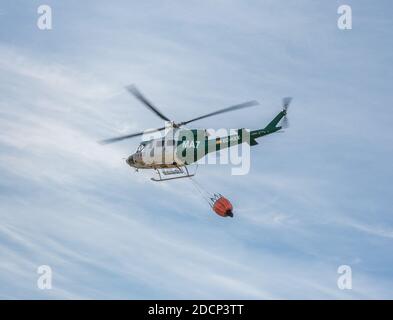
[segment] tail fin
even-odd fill
[[[288,125],[288,121],[286,117],[288,108],[291,103],[292,99],[292,97],[284,97],[282,101],[282,111],[268,124],[265,129],[268,130],[278,130],[282,128],[284,126],[285,128],[285,123],[287,127]],[[277,127],[277,125],[280,121],[283,117],[284,119],[284,124],[279,127]]]
[[[286,110],[284,110],[277,114],[277,115],[265,128],[261,129],[254,130],[250,132],[250,145],[252,146],[258,144],[256,140],[255,139],[275,132],[280,130],[283,127],[277,125],[286,114]]]
[[[285,122],[288,108],[293,98],[287,97],[283,99],[283,107],[282,111],[277,114],[276,116],[265,128],[252,131],[251,132],[251,143],[249,144],[254,145],[258,143],[255,140],[255,139],[275,132],[278,131],[284,127],[286,127]],[[284,117],[284,124],[277,126]]]
[[[265,128],[265,130],[272,131],[270,130],[276,131],[274,130],[278,129],[282,127],[277,127],[277,125],[286,114],[287,112],[286,110],[282,110]]]

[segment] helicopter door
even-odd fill
[[[171,139],[166,139],[165,142],[164,153],[165,157],[164,162],[166,164],[172,164],[176,161],[174,160],[175,146],[175,140]]]
[[[151,153],[154,164],[162,164],[163,162],[164,143],[164,140],[155,140],[152,153]]]
[[[150,165],[154,163],[154,148],[152,144],[150,143],[148,143],[142,150],[142,156],[143,160],[146,164]]]

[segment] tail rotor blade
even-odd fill
[[[292,100],[292,97],[284,97],[282,101],[282,105],[285,116],[283,117],[282,122],[281,124],[282,128],[288,128],[289,126],[289,122],[287,114],[287,111]]]
[[[285,97],[284,99],[283,97],[282,103],[283,109],[286,110],[287,110],[292,100],[292,97]]]
[[[281,123],[282,128],[283,128],[285,129],[289,127],[289,121],[287,116],[284,116],[284,117],[282,121],[282,125]]]

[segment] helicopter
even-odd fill
[[[141,142],[137,148],[135,153],[126,158],[126,162],[129,166],[135,168],[137,172],[140,169],[146,169],[155,170],[158,174],[157,178],[150,179],[157,182],[183,178],[193,177],[196,173],[191,173],[188,168],[192,164],[196,163],[209,153],[214,152],[237,145],[244,143],[254,146],[258,144],[256,139],[276,132],[288,126],[287,111],[292,99],[291,97],[285,97],[282,101],[282,110],[263,128],[253,130],[239,129],[234,133],[223,137],[219,137],[210,139],[209,134],[206,129],[188,129],[184,127],[190,123],[199,120],[221,114],[258,105],[259,103],[254,100],[248,101],[212,112],[186,121],[176,122],[167,117],[140,92],[134,84],[125,88],[146,107],[161,119],[165,121],[165,126],[159,128],[146,130],[141,132],[133,133],[99,141],[102,144],[108,144],[118,142],[123,140],[164,131],[163,137],[157,138],[150,137],[150,138]]]

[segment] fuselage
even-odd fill
[[[257,144],[255,139],[260,137],[280,130],[282,128],[274,126],[261,129],[250,131],[243,129],[235,130],[234,134],[209,139],[206,130],[191,129],[180,129],[171,131],[166,134],[164,138],[145,141],[140,144],[136,152],[128,157],[126,161],[130,166],[139,169],[158,169],[182,167],[197,162],[209,153],[214,152],[243,143],[248,143],[251,147]]]

